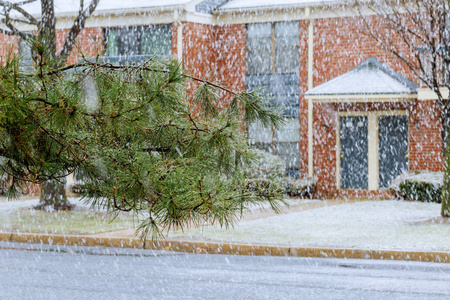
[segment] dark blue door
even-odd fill
[[[340,187],[343,189],[368,189],[368,118],[364,116],[352,116],[350,117],[340,117]]]
[[[408,147],[408,116],[379,116],[379,142],[378,146],[379,156],[379,188],[388,188],[393,179],[402,173],[408,171],[408,159],[407,155]]]

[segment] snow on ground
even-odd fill
[[[172,233],[169,237],[179,237],[202,238],[210,240],[266,244],[277,244],[297,246],[338,247],[385,249],[450,251],[450,224],[430,224],[429,221],[439,216],[440,212],[440,204],[430,203],[395,201],[372,201],[374,200],[312,209],[299,212],[285,214],[237,223],[234,228],[227,230],[212,226]]]
[[[299,199],[293,199],[285,198],[284,200],[286,204],[282,204],[278,205],[283,209],[291,206],[295,206],[301,204],[313,203],[318,201],[319,200]],[[268,211],[272,211],[270,203],[266,202],[262,202],[261,204],[250,205],[248,208],[248,211],[251,212]]]
[[[39,198],[24,200],[18,199],[20,200],[6,200],[3,196],[0,200],[0,212],[5,212],[15,210],[21,208],[30,207],[36,206],[39,202]],[[81,198],[68,198],[69,202],[72,204],[74,204],[79,207],[90,207],[81,200]]]
[[[391,200],[377,201],[373,200],[340,204],[336,201],[306,200],[288,199],[291,208],[283,208],[283,214],[273,216],[268,205],[263,205],[262,212],[260,206],[252,207],[243,220],[235,224],[234,228],[227,229],[221,229],[216,226],[205,226],[201,228],[169,233],[168,238],[187,238],[231,242],[263,244],[272,244],[298,246],[381,249],[450,251],[450,222],[439,224],[440,204],[433,203],[411,202]],[[0,198],[0,220],[4,223],[8,223],[9,213],[21,208],[32,207],[38,203],[38,199],[15,201],[5,201]],[[82,207],[86,205],[77,198],[71,198],[70,202]],[[329,206],[320,207],[328,203]]]

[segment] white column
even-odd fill
[[[309,21],[308,30],[308,89],[313,89],[313,59],[314,61],[313,48],[314,44],[313,42],[314,34],[313,21],[310,15],[310,10],[307,6],[305,9],[305,15]],[[312,178],[314,174],[313,163],[313,100],[308,98],[308,176]]]
[[[308,175],[309,177],[313,177],[314,173],[313,166],[313,101],[312,99],[308,99]]]
[[[378,131],[378,114],[369,114],[368,117],[368,182],[368,190],[378,190],[379,182],[379,174],[378,170],[379,166],[378,155],[378,138],[379,140]]]
[[[179,62],[182,62],[183,58],[183,25],[181,21],[179,19],[179,14],[178,10],[175,10],[174,12],[174,16],[175,22],[177,25],[177,58]]]

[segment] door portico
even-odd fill
[[[335,151],[336,166],[333,176],[327,176],[328,180],[334,178],[336,190],[365,190],[374,191],[387,188],[392,180],[403,172],[408,171],[408,150],[409,146],[408,131],[409,117],[408,106],[417,100],[417,85],[405,78],[374,58],[370,58],[345,74],[337,77],[306,92],[305,97],[311,104],[311,111],[308,115],[312,118],[321,118],[316,113],[321,114],[320,110],[312,112],[315,106],[325,104],[334,111],[335,125],[335,147],[327,146],[331,151]],[[308,131],[308,155],[315,160],[310,160],[308,166],[310,170],[316,170],[312,164],[322,164],[318,160],[324,155],[314,156],[314,132],[324,132],[316,129],[319,124],[315,124],[315,129]],[[322,165],[318,176],[324,178]]]

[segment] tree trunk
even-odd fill
[[[56,20],[54,6],[54,0],[41,0],[41,8],[42,16],[39,35],[39,40],[43,42],[48,56],[51,60],[56,57]],[[70,204],[66,196],[65,187],[62,183],[55,181],[48,181],[41,184],[40,201],[38,207],[39,208],[47,210],[70,210],[74,206]]]
[[[41,5],[42,17],[40,26],[41,26],[39,33],[39,41],[41,41],[45,44],[45,48],[48,54],[51,59],[56,57],[56,22],[54,6],[54,0],[41,0]]]
[[[441,216],[444,217],[450,217],[450,157],[450,147],[449,143],[450,139],[450,100],[447,100],[444,105],[443,129],[446,133],[444,144],[445,150],[445,167],[443,184],[442,191]]]
[[[71,210],[74,206],[67,200],[65,189],[65,185],[62,183],[54,181],[47,181],[41,184],[40,202],[37,208],[45,210]]]

